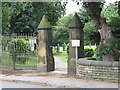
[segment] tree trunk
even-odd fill
[[[106,41],[110,38],[114,39],[114,37],[111,30],[111,27],[108,26],[106,22],[106,19],[105,18],[101,18],[100,15],[101,10],[100,6],[100,2],[96,3],[90,2],[87,1],[89,0],[84,1],[86,0],[84,0],[83,5],[84,3],[84,6],[90,17],[92,21],[95,25],[95,28],[97,28],[100,34],[101,38],[100,44],[105,44],[103,45],[112,46]],[[115,61],[115,59],[113,55],[115,53],[111,53],[111,54],[102,55],[103,59],[103,61]],[[97,4],[98,4],[98,8],[97,6],[98,10],[95,12],[93,12],[92,9],[96,8],[95,6],[94,8],[90,6],[94,5]],[[95,14],[96,13],[98,14]]]
[[[95,25],[95,26],[98,30],[100,34],[101,38],[100,44],[105,44],[103,45],[112,46],[106,41],[111,38],[114,39],[114,37],[111,30],[111,27],[108,26],[106,22],[106,19],[104,18],[95,19],[97,18],[91,18],[91,19]],[[115,59],[113,55],[113,53],[111,54],[102,55],[103,59],[103,61],[115,61]]]
[[[106,41],[110,38],[112,38],[113,40],[114,37],[111,30],[111,27],[108,26],[106,22],[106,19],[104,18],[100,18],[100,26],[98,27],[102,27],[98,29],[99,32],[101,37],[101,41],[100,44],[105,44],[103,45],[112,46]],[[103,61],[115,61],[115,59],[113,55],[113,53],[111,54],[102,55],[103,59]]]

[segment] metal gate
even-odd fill
[[[2,36],[2,41],[1,39],[2,47],[2,69],[12,69],[16,70],[14,69],[27,70],[32,70],[37,69],[37,63],[38,47],[38,38],[33,36],[32,34],[15,34],[11,36]]]

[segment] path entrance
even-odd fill
[[[55,71],[52,72],[57,73],[67,74],[67,62],[62,61],[59,57],[59,56],[67,54],[65,53],[59,53],[58,55],[54,55],[55,65]]]

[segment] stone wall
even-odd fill
[[[120,70],[119,64],[120,64],[119,62],[109,62],[105,61],[105,62],[102,61],[88,60],[84,58],[85,59],[80,59],[78,60],[77,69],[77,75],[82,78],[89,79],[99,80],[112,81],[118,82],[119,81],[120,83],[119,79],[120,73],[119,69]]]

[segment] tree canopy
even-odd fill
[[[51,24],[51,25],[55,25],[55,24],[57,21],[59,17],[61,17],[62,14],[64,14],[64,10],[65,10],[61,3],[59,2],[2,2],[2,34],[7,34],[11,35],[13,33],[33,33],[37,34],[37,27],[40,22],[40,21],[44,14],[45,15],[47,16],[48,20]]]
[[[70,15],[62,17],[61,19],[60,17],[57,23],[58,24],[54,26],[53,29],[53,36],[52,34],[53,38],[53,42],[56,46],[57,43],[61,43],[59,44],[64,43],[68,43],[69,39],[69,30],[68,26],[73,16],[71,13]]]

